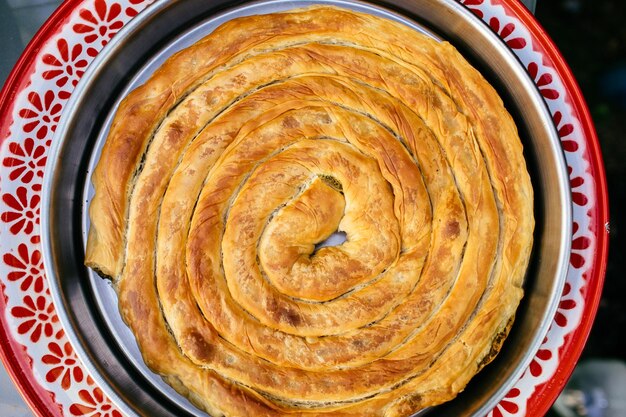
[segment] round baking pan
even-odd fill
[[[157,2],[125,26],[97,57],[79,83],[65,109],[49,154],[43,192],[42,220],[42,242],[46,271],[59,317],[75,350],[98,384],[125,414],[131,416],[172,416],[205,415],[145,367],[133,336],[119,316],[116,296],[110,284],[82,265],[89,222],[87,211],[92,192],[90,178],[116,108],[123,97],[143,82],[172,54],[200,39],[222,23],[235,17],[279,11],[316,4],[330,4],[395,19],[438,40],[448,40],[478,69],[499,92],[518,127],[535,192],[535,211],[536,223],[534,249],[524,286],[525,296],[518,310],[513,328],[498,357],[472,380],[463,393],[451,402],[422,411],[419,415],[483,416],[492,409],[517,381],[539,347],[556,310],[566,275],[571,233],[571,213],[568,176],[557,132],[541,95],[515,56],[485,24],[455,1],[399,0],[374,4],[348,0],[300,1],[275,0],[250,3],[225,1],[180,0],[172,2]]]

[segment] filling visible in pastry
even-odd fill
[[[515,124],[494,89],[450,44],[433,40],[401,24],[378,17],[333,7],[315,7],[231,20],[200,41],[168,59],[146,83],[129,94],[119,106],[92,180],[96,192],[91,204],[86,264],[114,282],[122,317],[134,333],[146,364],[197,406],[215,416],[409,416],[420,409],[453,399],[477,372],[499,352],[523,293],[522,284],[533,241],[533,194]],[[323,247],[319,244],[338,231],[346,237],[343,243]]]

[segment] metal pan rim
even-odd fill
[[[120,387],[112,387],[108,377],[102,374],[102,364],[96,362],[91,354],[85,347],[85,336],[76,331],[75,318],[71,317],[67,309],[71,302],[61,282],[63,278],[57,272],[55,227],[52,213],[59,191],[56,187],[58,179],[58,165],[68,163],[59,157],[66,135],[73,127],[74,119],[80,111],[80,105],[92,82],[110,62],[111,57],[117,49],[122,48],[127,39],[171,5],[166,1],[160,1],[151,6],[124,27],[95,59],[82,78],[67,104],[56,131],[49,154],[44,179],[41,218],[43,255],[46,274],[49,278],[52,297],[57,309],[60,320],[77,354],[97,382],[111,399],[127,415],[143,415],[119,393]],[[508,60],[517,64],[512,71],[524,83],[539,113],[538,119],[551,127],[549,133],[550,141],[546,146],[554,156],[558,196],[554,197],[563,210],[557,225],[551,225],[562,234],[555,267],[553,290],[559,294],[564,284],[570,247],[571,227],[571,207],[566,169],[557,134],[546,106],[534,85],[512,53],[499,38],[465,8],[453,0],[444,0],[437,3],[438,7],[470,25],[478,35],[495,45]],[[287,9],[302,6],[306,3],[331,4],[368,11],[376,10],[401,16],[401,12],[390,11],[386,8],[366,2],[347,0],[295,1],[269,0],[243,4],[221,11],[222,16],[236,16],[267,5],[278,5]],[[489,399],[470,415],[477,416],[486,414],[493,408],[519,378],[531,362],[533,355],[529,354],[516,364],[503,385],[499,387]],[[528,349],[533,354],[538,349],[558,306],[558,297],[553,295],[543,312],[540,325]],[[183,407],[187,413],[196,414],[195,408],[177,403],[178,407]],[[404,2],[400,1],[393,5],[402,10],[408,8]]]

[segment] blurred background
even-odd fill
[[[626,417],[626,338],[622,334],[626,328],[626,279],[623,274],[626,269],[626,216],[622,215],[626,208],[626,0],[537,0],[536,17],[560,49],[578,81],[589,106],[598,134],[604,157],[608,183],[611,219],[610,226],[610,250],[604,290],[595,322],[579,363],[567,387],[547,417]],[[28,42],[47,18],[61,2],[57,0],[0,0],[0,83],[3,84],[11,69]],[[0,415],[7,417],[19,417],[32,415],[14,389],[4,370],[0,365]]]

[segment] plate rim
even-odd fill
[[[595,284],[587,283],[587,289],[592,291],[585,298],[585,313],[576,329],[569,334],[570,339],[569,355],[562,355],[555,373],[551,378],[552,384],[545,383],[538,387],[533,396],[548,395],[545,401],[536,401],[527,410],[527,415],[544,415],[552,405],[570,377],[582,353],[590,334],[599,306],[606,273],[609,244],[609,229],[610,223],[607,179],[598,136],[588,106],[573,72],[553,40],[530,11],[520,2],[505,0],[496,0],[507,4],[513,13],[525,26],[537,40],[542,52],[550,57],[555,70],[561,77],[570,96],[572,106],[580,118],[589,155],[592,159],[590,165],[595,183],[596,210],[597,218],[595,222],[596,230],[595,252],[592,270],[588,279]]]
[[[72,13],[85,0],[64,0],[54,11],[39,29],[28,43],[9,74],[0,91],[0,146],[9,138],[9,131],[13,121],[10,117],[16,95],[26,87],[33,72],[36,64],[36,58],[43,46],[53,36],[61,30],[64,23]],[[51,408],[59,407],[54,400],[54,394],[49,392],[35,380],[31,367],[22,361],[32,361],[25,348],[14,339],[6,325],[6,320],[4,314],[7,308],[6,303],[5,284],[0,279],[0,360],[21,396],[32,411],[39,417],[51,417],[55,416]],[[26,358],[19,360],[19,352]]]
[[[565,342],[564,347],[569,355],[561,355],[556,372],[548,383],[539,386],[532,398],[542,393],[543,401],[533,401],[527,412],[545,413],[563,387],[577,362],[589,335],[599,304],[606,268],[606,262],[608,254],[608,197],[606,180],[598,138],[587,106],[581,91],[569,67],[553,42],[539,23],[522,4],[512,0],[493,0],[494,4],[504,5],[508,12],[519,19],[530,32],[538,47],[552,60],[552,64],[564,83],[572,103],[573,111],[579,116],[588,150],[590,167],[595,188],[595,217],[591,220],[595,233],[596,243],[590,275],[586,286],[587,292],[585,298],[584,315],[577,327],[569,334],[570,340]],[[7,79],[0,95],[0,143],[5,142],[12,122],[10,109],[14,108],[14,97],[28,85],[39,53],[45,43],[60,30],[73,11],[88,1],[78,0],[66,0],[50,17],[27,46]],[[49,392],[38,384],[27,363],[20,363],[17,353],[26,350],[10,335],[4,315],[0,319],[2,330],[0,334],[0,356],[11,377],[31,408],[40,416],[56,415],[45,405],[49,402],[54,405],[54,400],[45,401],[33,391],[39,388],[44,392]],[[4,289],[3,284],[1,288],[4,297],[0,297],[0,312],[6,308]],[[467,1],[457,0],[462,4]]]

